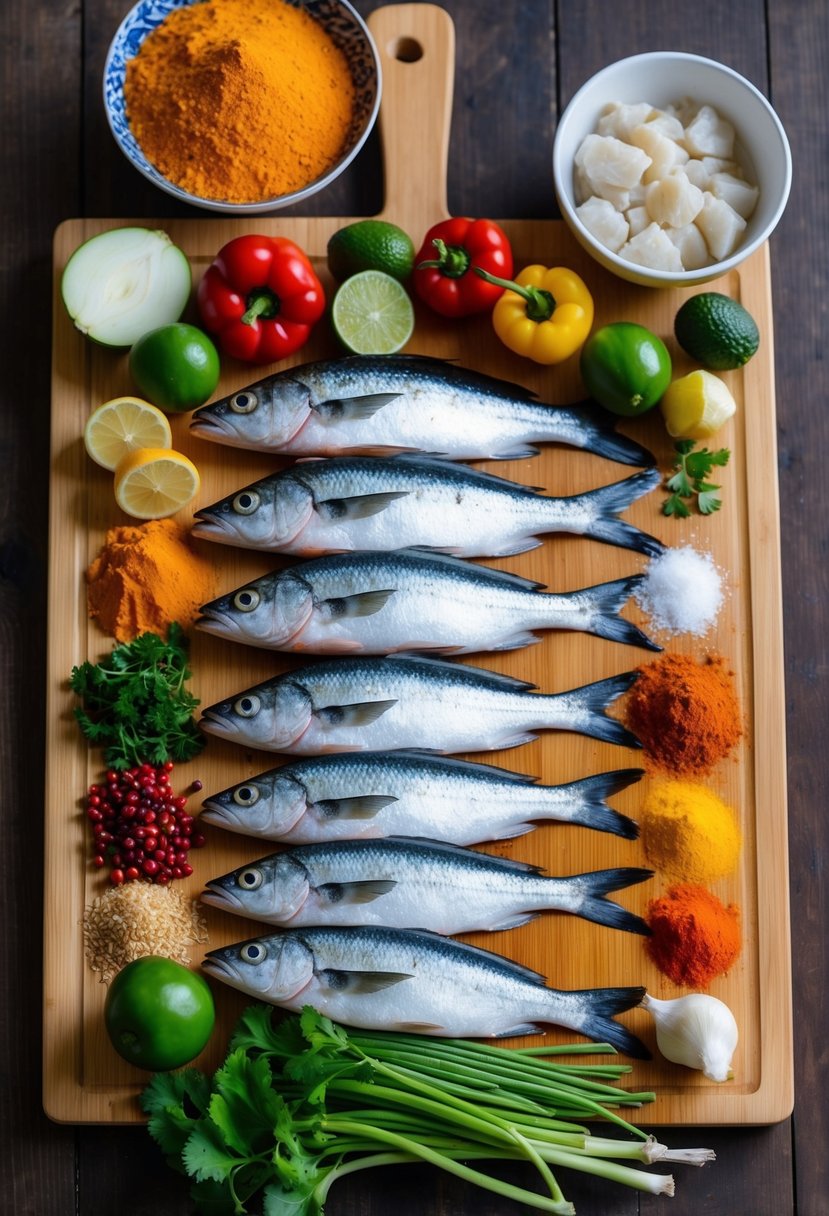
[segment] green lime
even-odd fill
[[[379,270],[401,281],[407,279],[412,271],[415,253],[413,242],[405,232],[394,224],[380,220],[361,220],[340,229],[330,238],[327,246],[328,266],[333,278],[342,281],[367,269]]]
[[[628,322],[614,322],[597,330],[583,347],[580,359],[580,370],[588,391],[599,403],[612,412],[624,416],[638,416],[656,405],[671,381],[672,365],[669,353],[661,339],[643,326]]]
[[[220,365],[217,350],[210,338],[198,328],[184,323],[174,323],[159,327],[143,335],[132,347],[129,358],[130,373],[143,396],[161,409],[172,413],[189,411],[206,402],[215,390],[219,379]]]
[[[675,336],[681,348],[708,369],[729,370],[741,367],[757,352],[760,339],[759,330],[751,314],[737,301],[721,293],[707,292],[694,295],[682,305],[676,315],[674,325]]]
[[[405,288],[395,278],[376,270],[366,270],[347,279],[337,290],[332,304],[332,323],[337,336],[349,351],[359,354],[388,354],[398,352],[411,337],[414,327],[414,309]]]
[[[212,992],[203,977],[169,958],[158,956],[144,956],[135,960],[118,972],[109,987],[104,1008],[105,1026],[115,1050],[125,1059],[137,1066],[151,1071],[175,1069],[191,1061],[203,1050],[214,1028],[215,1012]]]

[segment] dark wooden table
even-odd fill
[[[527,218],[554,214],[549,155],[557,116],[581,81],[609,61],[644,50],[676,47],[730,63],[771,98],[789,133],[796,168],[792,198],[772,244],[784,577],[788,728],[789,803],[794,973],[796,1104],[794,1118],[772,1127],[683,1131],[682,1142],[712,1145],[719,1161],[703,1171],[685,1171],[670,1210],[675,1216],[821,1216],[829,1211],[826,973],[829,833],[826,730],[827,710],[825,611],[829,541],[825,488],[829,425],[825,341],[829,229],[826,115],[829,110],[829,6],[825,0],[699,0],[687,5],[656,5],[649,0],[584,0],[568,5],[531,0],[443,0],[457,27],[457,67],[449,178],[449,208],[457,213]],[[46,614],[51,234],[67,216],[168,216],[185,212],[128,167],[106,129],[99,88],[106,47],[129,2],[121,0],[5,0],[0,48],[4,124],[0,178],[3,303],[0,427],[3,513],[0,528],[0,790],[0,958],[2,1089],[0,1112],[0,1210],[16,1216],[150,1216],[189,1212],[186,1190],[139,1128],[57,1127],[44,1118],[40,1103],[41,918],[44,643]],[[512,1205],[415,1167],[340,1185],[328,1205],[329,1216],[431,1213],[450,1216],[506,1214]],[[373,140],[347,175],[303,209],[318,214],[372,214],[381,207],[379,151]],[[566,1189],[582,1213],[615,1216],[654,1211],[659,1201],[570,1178]],[[356,0],[363,15],[377,7],[373,0]]]

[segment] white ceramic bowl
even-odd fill
[[[689,286],[708,282],[740,264],[771,235],[785,208],[791,185],[791,155],[785,131],[770,104],[754,85],[724,64],[688,53],[664,51],[641,54],[612,63],[584,83],[568,104],[557,127],[553,150],[553,177],[561,214],[580,244],[605,268],[628,281],[647,286]],[[729,258],[700,269],[678,273],[653,270],[626,261],[597,241],[576,215],[573,172],[576,153],[584,137],[595,130],[603,107],[610,102],[648,102],[658,109],[687,97],[711,105],[734,125],[737,135],[736,154],[746,173],[759,187],[759,199],[738,247]]]
[[[346,0],[292,0],[323,26],[333,41],[346,56],[356,92],[353,118],[342,156],[326,173],[302,189],[260,202],[235,203],[203,198],[185,191],[164,177],[145,156],[134,136],[127,120],[124,96],[125,63],[135,56],[144,40],[172,11],[192,4],[198,0],[139,0],[125,17],[112,40],[105,63],[103,87],[105,109],[110,128],[120,149],[137,170],[157,186],[182,202],[216,212],[237,215],[268,213],[300,202],[324,188],[343,172],[363,146],[376,120],[381,96],[381,71],[376,46],[364,21]]]

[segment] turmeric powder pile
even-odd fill
[[[170,518],[139,525],[114,527],[108,530],[104,546],[87,570],[89,613],[106,633],[123,644],[148,631],[166,636],[169,625],[175,620],[186,630],[193,624],[202,605],[213,597],[215,574],[212,564],[190,545],[188,529]]]
[[[641,825],[643,846],[649,862],[665,874],[686,882],[702,884],[731,874],[736,867],[741,849],[741,834],[734,811],[711,791],[696,782],[673,780],[655,784],[643,804]]]
[[[126,68],[125,97],[128,121],[145,155],[170,182],[200,197],[237,203],[256,203],[306,187],[332,167],[342,153],[352,119],[355,91],[346,59],[321,26],[303,10],[281,0],[208,0],[174,10],[145,40]]]

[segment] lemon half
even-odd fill
[[[174,450],[158,449],[139,449],[124,456],[115,470],[114,493],[119,507],[131,516],[145,520],[160,519],[171,515],[189,503],[197,493],[200,485],[200,478],[197,468],[187,456]]]
[[[674,438],[703,439],[714,435],[736,412],[736,403],[729,389],[722,379],[710,372],[700,369],[674,380],[664,394],[660,402],[660,408],[669,434]]]

